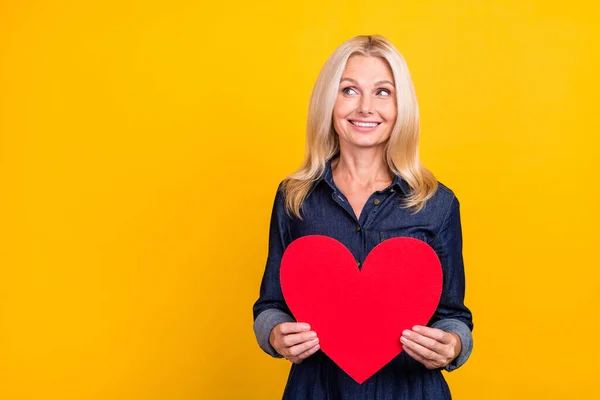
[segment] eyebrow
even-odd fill
[[[393,87],[395,87],[393,83],[387,80],[382,80],[375,83],[375,86],[378,86],[382,84],[388,84],[392,86]],[[358,85],[358,83],[357,81],[353,79],[348,77],[345,77],[341,79],[340,83],[344,81],[348,81]]]

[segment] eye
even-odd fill
[[[352,94],[356,94],[357,93],[355,89],[351,87],[347,87],[342,89],[342,93],[350,95]]]
[[[391,95],[391,91],[387,89],[378,89],[376,93],[379,96],[387,96]]]

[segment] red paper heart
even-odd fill
[[[415,325],[425,325],[434,313],[441,295],[442,285],[442,274],[441,265],[436,253],[428,244],[418,239],[402,237],[385,240],[371,250],[360,271],[352,254],[342,243],[330,237],[318,235],[308,235],[295,240],[287,248],[282,258],[280,271],[281,285],[285,300],[297,321],[309,323],[320,339],[320,347],[332,360],[358,383],[362,383],[384,366],[403,350],[399,340],[404,329],[410,329]]]

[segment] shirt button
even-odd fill
[[[360,263],[357,259],[356,262],[356,263],[358,267],[360,267]]]
[[[357,232],[360,231],[361,227],[360,229],[360,225],[356,225],[356,230]]]
[[[380,204],[380,201],[377,197],[374,201],[375,206],[376,205]]]
[[[390,188],[390,192],[393,193],[396,191],[392,188],[391,190]]]

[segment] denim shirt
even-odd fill
[[[438,306],[427,326],[458,334],[462,347],[459,356],[445,368],[448,372],[456,369],[466,361],[472,351],[473,341],[471,333],[473,327],[471,311],[464,305],[465,283],[459,203],[452,190],[440,183],[436,192],[423,209],[416,214],[410,209],[402,208],[401,200],[410,193],[410,187],[400,176],[396,176],[391,185],[383,190],[374,192],[367,201],[358,219],[347,199],[335,184],[332,177],[331,160],[328,160],[323,175],[313,185],[302,206],[302,221],[286,212],[281,184],[277,192],[271,216],[267,262],[260,289],[260,295],[253,308],[255,334],[260,347],[272,357],[281,357],[268,342],[272,327],[280,323],[294,321],[282,294],[279,277],[280,262],[287,246],[298,237],[317,234],[331,237],[343,243],[355,257],[359,269],[371,250],[384,240],[395,237],[413,237],[426,242],[435,250],[441,262],[443,275],[442,295]],[[283,399],[372,399],[381,400],[404,399],[451,399],[450,392],[439,368],[430,370],[403,352],[361,385],[357,383],[320,350],[299,364],[292,364]]]

